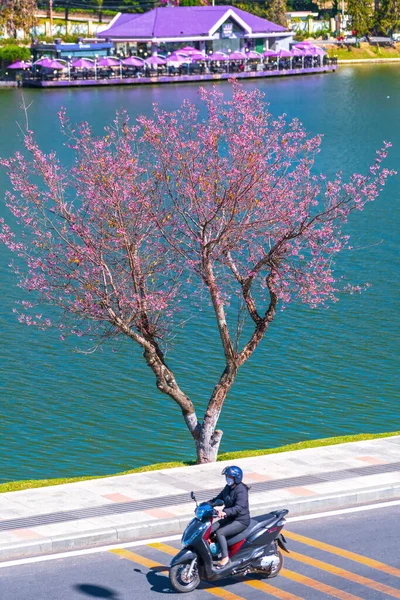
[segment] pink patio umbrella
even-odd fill
[[[247,57],[248,56],[244,53],[240,51],[233,51],[229,56],[229,60],[245,60]]]
[[[173,51],[167,58],[168,61],[181,63],[190,62],[191,62],[191,57],[187,54],[180,51]]]
[[[115,67],[120,66],[121,62],[117,59],[112,57],[104,57],[97,61],[97,65],[101,67]]]
[[[6,68],[9,69],[16,69],[14,70],[22,69],[26,69],[31,67],[32,66],[32,62],[18,61],[14,63],[13,63]]]
[[[289,64],[290,70],[292,67],[292,63],[293,55],[291,51],[285,49],[281,49],[280,51],[279,49],[279,59],[284,58],[289,58],[290,60]]]
[[[107,56],[108,57],[104,57],[97,61],[97,67],[119,67],[120,75],[120,79],[122,79],[122,63],[120,60],[113,57]],[[97,71],[96,69],[95,77],[97,80]]]
[[[34,63],[44,68],[46,68],[56,70],[61,70],[67,67],[66,66],[57,60],[49,58],[50,57],[46,57],[42,59],[40,59]]]
[[[178,50],[178,52],[188,53],[193,52],[198,52],[198,50],[191,46],[185,46],[185,47]]]
[[[292,55],[291,51],[284,49],[280,49],[278,55],[281,58],[292,58],[293,54]]]
[[[197,51],[189,54],[189,55],[192,60],[193,61],[197,61],[208,60],[208,56],[203,53],[199,51]]]
[[[223,52],[217,51],[215,52],[214,52],[208,56],[209,60],[218,61],[220,61],[229,60],[229,56]]]
[[[144,60],[138,57],[134,56],[131,56],[127,58],[121,61],[124,66],[128,66],[141,67],[145,65]]]
[[[301,42],[303,43],[296,44],[292,49],[292,51],[296,51],[300,50],[302,51],[313,52],[314,57],[315,56],[324,56],[327,52],[322,48],[313,44],[310,42]],[[309,56],[312,54],[308,54]]]
[[[156,65],[154,66],[161,65],[165,65],[167,62],[167,60],[160,57],[156,55],[152,55],[152,56],[145,60],[146,64],[151,65]]]
[[[259,53],[255,51],[252,50],[245,54],[248,59],[261,59],[262,57],[263,56]]]
[[[266,50],[263,52],[263,56],[268,58],[269,57],[275,57],[279,56],[279,53],[277,51],[271,50]]]
[[[76,69],[85,69],[90,70],[94,69],[95,71],[95,76],[96,74],[96,66],[93,60],[88,59],[84,58],[79,58],[72,61],[71,66],[68,62],[68,78],[70,81],[70,77],[71,73],[70,68],[72,67]]]
[[[304,55],[307,50],[304,48],[299,48],[296,46],[294,47],[293,47],[291,51],[293,56],[304,56]]]
[[[73,61],[72,60],[71,66],[77,68],[85,68],[90,69],[94,68],[94,62],[91,60],[84,58],[80,58]]]

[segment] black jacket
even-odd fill
[[[211,500],[211,503],[218,499],[223,500],[225,508],[223,509],[227,518],[231,521],[235,520],[248,526],[250,522],[249,504],[248,497],[248,489],[242,482],[232,487],[227,485],[224,488],[216,497]]]

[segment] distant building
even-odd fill
[[[98,39],[111,39],[119,51],[140,55],[171,52],[188,44],[204,52],[222,51],[229,52],[250,49],[261,52],[270,48],[289,49],[293,33],[284,27],[234,7],[218,5],[220,6],[169,7],[156,8],[143,14],[118,14],[111,22],[108,28],[97,34]]]
[[[99,40],[98,42],[88,41],[80,41],[77,43],[65,43],[60,40],[62,39],[56,39],[54,43],[46,43],[35,40],[31,46],[31,52],[33,56],[33,62],[43,57],[47,57],[57,59],[75,59],[83,57],[102,57],[110,55],[114,53],[114,44],[111,42],[104,42]]]

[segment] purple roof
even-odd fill
[[[229,5],[212,6],[164,7],[154,9],[142,14],[120,14],[108,29],[96,34],[100,38],[124,39],[131,38],[140,39],[190,37],[195,36],[205,36],[228,11],[232,12],[248,25],[252,33],[286,32],[286,28]]]

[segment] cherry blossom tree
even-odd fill
[[[17,35],[17,30],[22,30],[25,35],[29,35],[31,28],[37,24],[37,19],[36,15],[37,9],[36,0],[0,0],[0,27],[4,27],[7,34],[14,37]]]
[[[142,116],[132,125],[124,112],[98,138],[86,122],[74,128],[63,111],[60,115],[61,127],[74,158],[70,166],[61,163],[54,152],[46,154],[36,144],[33,133],[27,129],[24,136],[25,150],[2,162],[9,174],[13,190],[5,199],[16,224],[1,223],[0,238],[17,256],[13,265],[21,286],[30,295],[15,310],[21,323],[42,328],[57,327],[62,338],[69,334],[88,337],[94,346],[124,335],[142,348],[145,361],[154,374],[157,388],[177,404],[195,443],[198,462],[215,461],[223,432],[216,427],[224,403],[239,370],[262,341],[279,308],[302,302],[314,308],[336,301],[345,284],[336,278],[333,268],[338,253],[351,248],[345,229],[347,219],[377,197],[390,172],[381,165],[390,144],[385,143],[366,175],[354,174],[345,182],[340,172],[330,179],[313,172],[314,159],[320,148],[321,136],[309,137],[298,119],[287,121],[284,115],[276,118],[268,112],[263,96],[258,90],[248,92],[237,83],[233,83],[233,98],[227,101],[216,87],[209,91],[201,89],[199,107],[186,101],[176,112],[165,112],[155,105],[153,118]],[[203,419],[198,418],[192,400],[180,386],[165,356],[169,338],[183,319],[182,307],[193,312],[207,300],[215,314],[216,334],[222,349],[225,367],[213,389]],[[204,360],[204,377],[208,366]],[[205,108],[208,116],[200,117]]]

